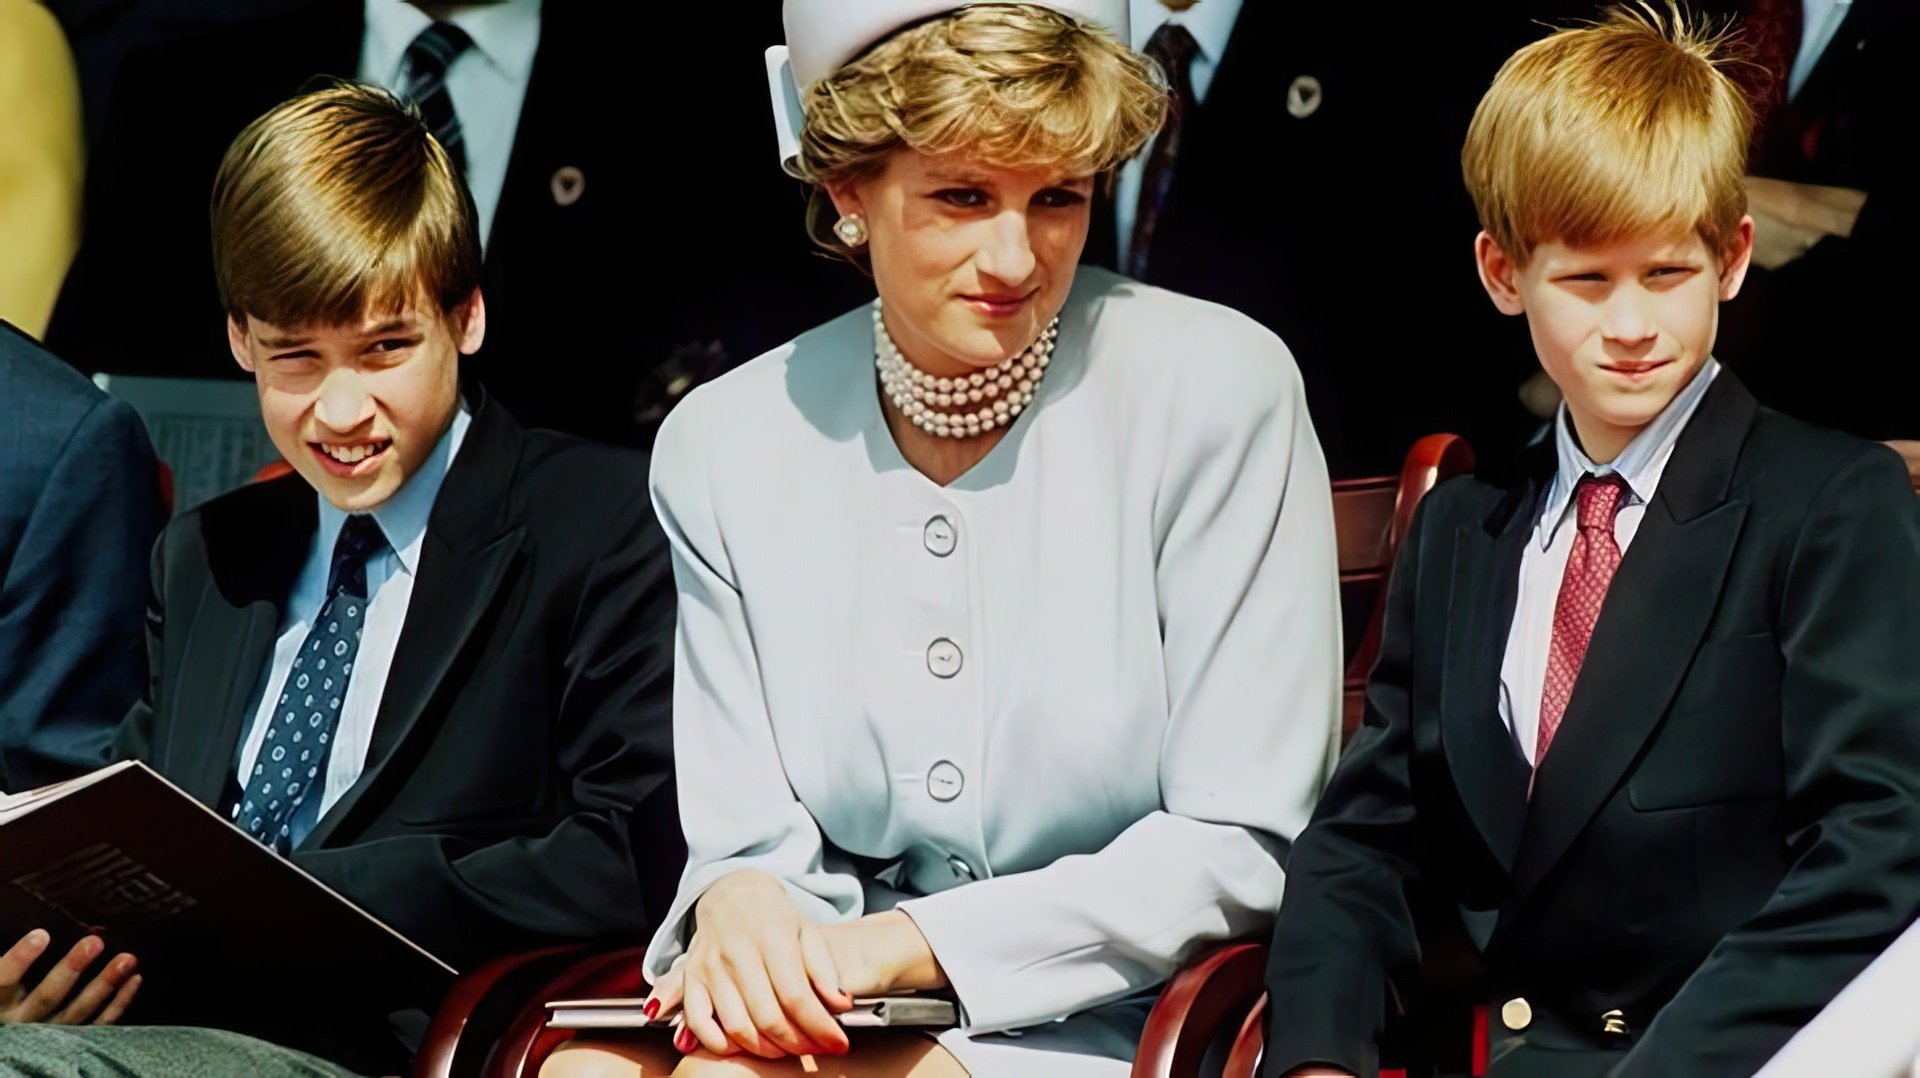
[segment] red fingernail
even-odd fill
[[[646,1020],[650,1022],[655,1019],[660,1009],[660,1003],[658,999],[650,999],[645,1005],[643,1009],[643,1015]]]
[[[674,1048],[682,1054],[691,1054],[697,1046],[697,1039],[687,1028],[683,1027],[674,1035]]]

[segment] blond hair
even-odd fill
[[[436,302],[443,314],[468,297],[480,282],[481,256],[474,203],[445,149],[434,139],[416,110],[380,88],[339,82],[285,102],[252,122],[229,147],[216,178],[211,205],[214,264],[223,304],[236,321],[247,315],[282,326],[337,325],[419,301]]]
[[[1158,130],[1169,104],[1164,77],[1155,65],[1101,29],[1038,6],[1010,3],[973,5],[902,30],[806,89],[802,95],[805,117],[797,175],[816,186],[808,230],[823,247],[845,253],[827,226],[833,218],[821,187],[874,174],[892,151],[903,146],[933,156],[961,154],[990,167],[1055,170],[1070,176],[1105,174],[1134,156]]]
[[[1727,49],[1728,29],[1688,17],[1670,0],[1663,12],[1643,2],[1613,8],[1599,21],[1565,29],[1520,49],[1503,65],[1475,112],[1462,154],[1463,173],[1483,228],[1508,256],[1523,266],[1538,244],[1556,241],[1572,246],[1597,246],[1634,236],[1698,233],[1719,256],[1727,254],[1747,205],[1743,176],[1753,120],[1751,106],[1725,68],[1741,62]]]

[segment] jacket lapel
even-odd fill
[[[1539,499],[1539,484],[1530,481],[1517,490],[1483,523],[1462,525],[1457,532],[1450,584],[1441,704],[1443,748],[1456,786],[1474,822],[1501,865],[1511,871],[1521,835],[1529,770],[1498,712],[1498,672],[1514,610],[1519,563]]]
[[[357,812],[379,800],[368,795],[396,781],[388,772],[403,776],[406,768],[392,766],[415,736],[423,732],[421,720],[447,681],[476,624],[482,619],[521,548],[525,528],[508,526],[504,510],[519,455],[521,431],[508,415],[482,395],[464,446],[449,471],[431,513],[419,563],[419,570],[384,691],[361,777],[319,822],[304,846],[318,849]]]
[[[1734,467],[1757,406],[1731,373],[1722,370],[1679,439],[1670,464],[1610,587],[1556,739],[1539,768],[1515,872],[1516,893],[1523,898],[1553,867],[1624,778],[1646,741],[1658,728],[1712,617],[1748,507],[1745,499],[1728,496]]]
[[[195,609],[170,612],[169,621],[189,634],[174,684],[170,688],[168,739],[158,762],[163,771],[178,778],[184,790],[215,809],[232,773],[236,748],[250,718],[254,693],[269,662],[292,586],[306,558],[317,522],[316,495],[302,479],[291,476],[254,487],[244,496],[203,509],[202,535],[207,548],[210,583]]]

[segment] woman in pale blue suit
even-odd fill
[[[1078,266],[1096,183],[1154,135],[1167,103],[1157,71],[1125,47],[1127,0],[953,6],[954,0],[788,0],[789,67],[800,94],[791,168],[814,185],[822,242],[871,271],[878,299],[697,390],[670,416],[657,441],[652,486],[680,588],[674,736],[690,865],[646,960],[659,1016],[674,1018],[680,1059],[662,1041],[580,1043],[555,1055],[549,1073],[658,1073],[801,1074],[804,1054],[852,1051],[833,1074],[1124,1076],[1155,988],[1208,942],[1265,931],[1281,896],[1283,853],[1305,822],[1337,748],[1339,633],[1329,486],[1290,355],[1277,338],[1238,313]],[[911,990],[952,992],[962,1021],[936,1037],[844,1033],[834,1018],[857,997]]]

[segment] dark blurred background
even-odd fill
[[[814,253],[802,230],[803,187],[778,171],[762,50],[781,41],[779,3],[654,5],[532,0],[436,5],[376,0],[0,0],[0,26],[20,60],[0,41],[0,114],[38,117],[0,132],[0,166],[45,178],[0,210],[9,237],[1,311],[63,358],[187,433],[157,437],[163,457],[191,451],[196,408],[226,421],[246,392],[228,352],[208,254],[207,197],[223,149],[248,121],[323,75],[448,90],[485,228],[489,337],[468,371],[525,423],[641,446],[686,389],[870,297],[859,272]],[[1458,150],[1475,102],[1506,55],[1552,26],[1598,14],[1600,4],[1565,2],[1391,6],[1263,0],[1134,0],[1134,43],[1161,58],[1183,100],[1178,145],[1162,174],[1139,162],[1098,205],[1086,260],[1241,309],[1276,330],[1295,352],[1335,478],[1391,472],[1419,435],[1444,430],[1469,436],[1486,470],[1510,466],[1553,408],[1520,320],[1497,316],[1479,288],[1470,254],[1476,223],[1459,177]],[[1693,10],[1743,22],[1752,63],[1741,71],[1765,120],[1752,165],[1763,252],[1745,295],[1726,308],[1720,356],[1770,405],[1878,439],[1920,438],[1920,419],[1897,387],[1914,347],[1900,322],[1900,269],[1914,229],[1913,172],[1899,163],[1914,91],[1900,67],[1912,54],[1917,6],[1906,0],[1706,0]],[[8,29],[49,13],[58,23],[53,38]],[[259,448],[226,446],[214,453],[232,472]]]

